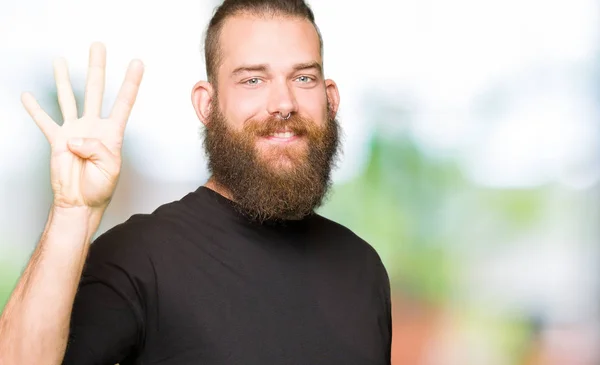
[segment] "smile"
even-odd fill
[[[275,132],[268,135],[264,137],[266,139],[272,142],[279,143],[284,143],[293,141],[299,138],[297,134],[292,131],[288,130],[281,130],[276,132]]]

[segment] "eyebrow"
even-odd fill
[[[234,76],[246,72],[268,72],[269,68],[268,64],[257,64],[255,65],[243,65],[233,70],[232,75]],[[310,61],[312,62],[301,63],[295,64],[292,68],[294,72],[304,70],[315,69],[322,76],[322,67],[320,63],[316,61]]]
[[[311,61],[313,62],[301,63],[294,65],[293,70],[296,71],[315,69],[321,76],[322,74],[322,67],[320,63],[316,61]]]
[[[265,72],[268,70],[268,66],[265,64],[261,64],[257,65],[244,65],[237,68],[232,72],[232,75],[237,75],[241,73],[248,72]]]

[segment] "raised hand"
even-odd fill
[[[45,135],[51,146],[51,184],[54,195],[54,206],[64,208],[79,207],[104,208],[108,205],[117,183],[121,165],[121,150],[125,127],[136,98],[143,73],[143,64],[138,60],[133,60],[130,64],[114,105],[108,118],[101,118],[102,101],[105,83],[106,50],[102,43],[93,43],[90,49],[89,66],[85,91],[85,101],[83,114],[79,118],[66,62],[63,58],[54,62],[54,69],[58,98],[64,122],[62,126],[58,126],[40,106],[33,96],[27,92],[22,95],[22,101],[27,111]]]

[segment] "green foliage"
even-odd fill
[[[419,151],[416,145],[406,138],[399,138],[393,141],[375,135],[371,145],[371,156],[362,175],[346,184],[335,187],[328,204],[322,208],[321,213],[332,218],[349,227],[375,247],[380,254],[395,284],[430,300],[442,300],[447,292],[452,275],[452,261],[447,258],[444,247],[451,233],[446,224],[445,205],[454,192],[464,187],[464,183],[457,167],[450,161],[437,161],[429,158]]]
[[[426,301],[439,303],[448,300],[457,283],[463,262],[460,253],[471,249],[479,249],[496,244],[533,226],[542,219],[547,192],[540,190],[524,190],[518,191],[480,188],[464,178],[459,165],[453,159],[428,156],[418,145],[405,135],[397,134],[392,138],[383,133],[376,133],[372,139],[370,158],[361,174],[347,183],[335,186],[329,200],[320,213],[349,227],[376,248],[390,273],[392,285],[402,292],[414,295]]]

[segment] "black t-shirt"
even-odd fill
[[[86,364],[238,365],[301,365],[374,365],[390,363],[391,331],[390,290],[388,276],[376,251],[348,229],[317,214],[300,221],[260,225],[247,220],[235,210],[232,202],[207,188],[202,187],[179,200],[163,205],[151,214],[138,214],[101,235],[91,246],[73,309],[70,334],[64,364]]]

